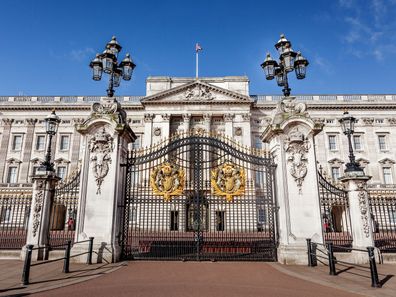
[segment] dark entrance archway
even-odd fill
[[[132,152],[123,168],[127,170],[126,177],[125,201],[121,207],[124,214],[123,229],[121,239],[123,258],[129,259],[243,260],[275,261],[277,244],[276,227],[276,203],[274,193],[274,176],[275,164],[267,152],[241,146],[230,139],[216,135],[178,134],[158,145],[150,148]]]

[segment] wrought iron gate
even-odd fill
[[[276,213],[273,178],[275,165],[267,152],[240,146],[228,138],[209,135],[178,134],[163,143],[151,148],[133,151],[124,167],[127,171],[125,200],[122,206],[124,212],[123,231],[121,238],[124,259],[162,259],[209,260],[263,260],[272,261],[276,260],[276,252],[277,240],[275,227]]]

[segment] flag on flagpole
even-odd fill
[[[197,52],[202,50],[202,48],[199,43],[196,43],[195,49],[196,51]]]

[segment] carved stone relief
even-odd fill
[[[294,177],[296,183],[300,194],[302,193],[302,184],[307,173],[307,167],[308,159],[306,155],[309,152],[310,144],[302,132],[299,131],[298,128],[294,128],[289,132],[288,137],[285,143],[285,150],[288,156],[287,158],[289,166],[289,170],[290,174]]]
[[[374,121],[374,118],[362,118],[364,124],[367,125],[373,125]]]
[[[154,135],[156,136],[160,136],[161,134],[161,128],[158,127],[154,129]]]
[[[182,96],[182,99],[185,99],[195,101],[209,101],[215,99],[215,95],[211,92],[209,87],[207,86],[196,85],[193,87],[191,87],[186,90]]]
[[[361,215],[361,219],[363,224],[363,230],[365,234],[366,237],[368,238],[370,234],[369,231],[370,228],[368,220],[368,205],[366,197],[366,194],[365,183],[358,183],[357,187],[358,187],[359,206]]]
[[[89,147],[91,154],[90,161],[92,166],[93,173],[96,180],[97,188],[96,194],[101,194],[101,186],[105,177],[108,173],[109,169],[109,165],[112,161],[110,155],[113,150],[113,139],[110,134],[106,132],[105,127],[103,129],[97,132],[91,139],[89,143]]]
[[[44,190],[45,182],[41,180],[37,182],[36,191],[35,202],[33,208],[33,233],[32,231],[34,238],[37,234],[37,232],[40,225],[41,212],[42,210],[44,198]]]
[[[146,113],[145,115],[144,113],[144,122],[151,122],[154,118],[155,115],[154,114],[150,114]]]

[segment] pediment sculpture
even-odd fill
[[[198,84],[196,85],[188,88],[183,94],[183,98],[188,100],[197,101],[209,101],[215,99],[215,95],[213,94],[208,86],[203,86]]]

